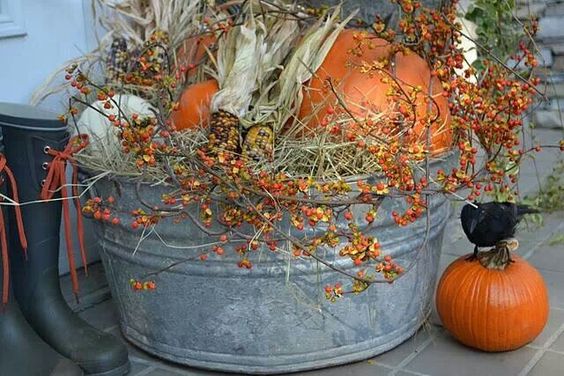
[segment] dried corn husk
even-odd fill
[[[325,21],[321,21],[316,25],[312,26],[306,35],[300,47],[297,48],[280,77],[278,87],[277,108],[291,109],[285,113],[279,113],[280,117],[277,122],[279,128],[285,125],[288,120],[296,110],[300,108],[303,98],[302,90],[302,85],[309,80],[322,64],[337,38],[346,25],[356,14],[356,12],[348,16],[345,20],[338,22],[341,11],[341,7],[337,7],[333,12]]]
[[[251,102],[252,96],[257,88],[259,73],[256,62],[262,60],[264,52],[263,44],[265,35],[264,25],[250,14],[244,24],[232,28],[227,34],[225,38],[219,40],[217,58],[217,73],[216,77],[220,89],[213,98],[211,105],[212,112],[224,110],[240,118],[244,115]]]
[[[259,86],[256,94],[253,100],[253,108],[244,119],[240,119],[246,129],[257,123],[264,123],[268,118],[268,114],[272,113],[275,109],[270,100],[272,89],[277,85],[277,77],[284,68],[283,64],[291,51],[296,45],[301,34],[301,25],[297,18],[285,17],[281,17],[278,12],[275,13],[266,13],[262,18],[267,27],[267,34],[264,44],[264,52],[262,60],[258,62],[259,76]],[[284,10],[291,14],[295,14],[298,9],[294,6],[282,4],[278,4],[276,10]]]
[[[271,109],[262,113],[262,120],[267,121],[274,124],[274,130],[277,134],[299,107],[303,99],[301,88],[304,83],[309,80],[322,63],[340,33],[355,14],[351,14],[344,21],[338,22],[341,11],[339,6],[324,20],[320,20],[309,28],[306,32],[297,48],[293,51],[279,77],[269,99],[269,104],[262,107]]]

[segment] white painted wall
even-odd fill
[[[21,9],[23,28],[26,34],[22,36],[8,37],[0,37],[0,101],[13,101],[21,103],[28,102],[34,89],[56,68],[69,59],[78,56],[92,48],[93,44],[91,20],[88,0],[2,0],[1,13],[6,3]]]
[[[92,49],[95,44],[93,33],[93,20],[90,11],[90,0],[0,0],[0,101],[5,102],[28,103],[34,90],[56,69],[69,59],[76,57]],[[89,221],[85,221],[86,240],[90,261],[98,258],[98,245],[93,235]],[[55,96],[41,106],[59,113],[64,109],[64,99]],[[62,240],[60,268],[62,273],[68,272],[64,242]],[[74,251],[78,251],[77,243]],[[73,209],[73,224],[75,219]]]

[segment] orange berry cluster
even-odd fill
[[[104,200],[100,197],[95,197],[87,200],[85,204],[82,207],[82,213],[96,220],[117,225],[121,223],[120,217],[112,213],[112,208],[115,200],[111,195]]]
[[[380,245],[376,238],[364,236],[361,232],[355,231],[351,242],[343,247],[339,252],[339,256],[347,256],[351,258],[356,266],[360,266],[362,263],[378,258],[380,255]]]
[[[384,261],[375,266],[377,272],[381,272],[386,280],[392,281],[404,272],[404,269],[393,261],[391,256],[388,255],[384,257]]]
[[[155,290],[157,286],[156,285],[155,281],[147,281],[143,282],[139,280],[135,279],[130,279],[129,283],[134,291],[142,291]]]
[[[157,213],[150,214],[146,212],[142,209],[136,209],[131,212],[131,214],[134,219],[131,223],[131,228],[135,230],[141,227],[147,228],[147,227],[155,225],[160,221],[162,217]]]
[[[333,285],[329,285],[325,286],[324,290],[325,292],[325,298],[331,302],[335,302],[338,299],[342,297],[344,293],[343,291],[342,284],[338,282],[339,283],[337,283]]]
[[[171,80],[168,74],[170,70],[170,62],[167,53],[169,42],[168,33],[159,30],[156,30],[143,45],[139,51],[129,51],[130,67],[126,72],[120,73],[117,80],[129,85],[150,86],[160,85],[164,84],[171,89],[176,89],[176,83]]]
[[[416,221],[416,220],[422,216],[425,211],[426,207],[425,198],[421,194],[417,193],[415,194],[406,196],[406,200],[409,206],[403,214],[401,214],[396,211],[392,211],[392,217],[396,224],[400,226],[405,226]]]
[[[129,122],[124,123],[121,129],[120,136],[124,153],[132,153],[136,158],[136,164],[139,169],[148,166],[156,166],[158,155],[168,155],[175,152],[175,148],[164,142],[171,134],[167,131],[161,131],[159,135],[161,139],[159,141],[155,138],[158,125],[158,120],[154,117],[140,117],[136,114],[133,114]]]

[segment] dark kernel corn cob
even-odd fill
[[[128,63],[129,59],[127,47],[127,43],[125,39],[120,37],[113,40],[110,48],[107,62],[106,67],[106,76],[109,81],[121,81],[127,72],[128,70]]]
[[[215,153],[220,150],[224,150],[230,152],[236,152],[239,148],[239,118],[236,116],[224,110],[219,110],[211,115],[210,124],[210,132],[208,138],[208,144],[210,151]]]
[[[256,125],[251,127],[247,133],[243,146],[243,156],[255,160],[266,158],[270,159],[272,157],[273,149],[274,135],[272,130],[270,127],[263,125]]]

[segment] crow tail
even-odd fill
[[[526,205],[517,205],[517,213],[518,217],[520,217],[526,214],[532,214],[539,213],[541,212],[537,209]]]

